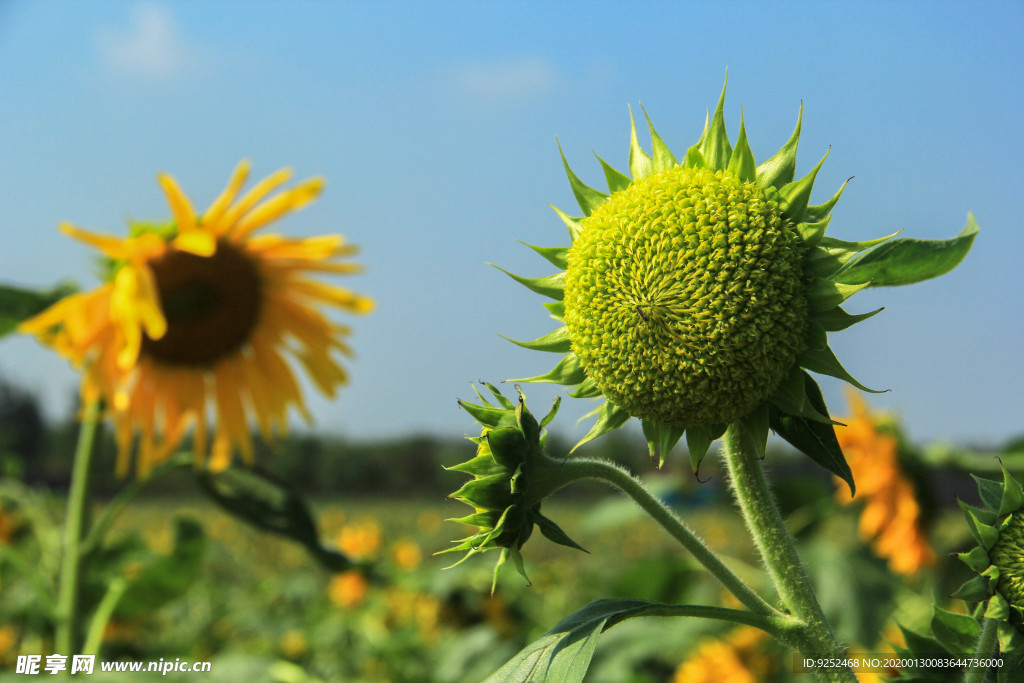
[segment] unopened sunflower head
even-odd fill
[[[851,243],[823,235],[845,184],[824,204],[810,204],[813,183],[824,158],[803,178],[794,178],[802,114],[790,139],[772,158],[755,164],[742,119],[735,147],[724,129],[724,90],[697,143],[678,160],[651,125],[652,154],[641,149],[632,115],[628,176],[599,158],[608,187],[607,195],[584,184],[561,158],[583,216],[575,218],[555,209],[570,231],[570,247],[531,247],[561,271],[545,278],[511,277],[554,302],[544,304],[562,327],[534,341],[514,343],[532,349],[565,354],[550,373],[517,381],[552,382],[576,387],[571,396],[604,399],[593,427],[579,445],[621,426],[632,416],[640,419],[652,453],[664,455],[685,433],[695,466],[728,424],[747,419],[763,443],[769,423],[788,417],[831,425],[818,388],[805,370],[831,375],[866,389],[848,374],[829,347],[827,333],[841,330],[876,313],[849,315],[840,306],[850,295],[872,284],[904,284],[943,273],[958,261],[912,276],[878,271],[894,257],[875,258],[875,246],[890,238]]]
[[[1013,624],[1018,632],[1015,636],[1020,645],[1024,645],[1024,562],[1024,488],[1004,467],[1002,483],[975,477],[983,507],[977,508],[959,501],[971,532],[978,545],[969,551],[958,555],[977,575],[965,583],[953,596],[972,602],[986,602],[985,616]]]
[[[477,392],[481,405],[460,401],[460,405],[482,425],[481,436],[469,438],[478,445],[475,458],[447,469],[469,474],[474,477],[449,497],[473,507],[475,512],[468,516],[451,520],[479,528],[473,535],[455,542],[456,546],[441,552],[467,551],[457,565],[475,554],[492,549],[500,549],[500,556],[494,571],[493,589],[501,566],[510,558],[520,574],[527,579],[520,550],[532,534],[535,524],[545,536],[556,543],[581,550],[585,550],[569,538],[555,523],[540,513],[542,500],[551,492],[545,488],[542,469],[556,462],[543,453],[546,434],[543,430],[557,412],[558,400],[539,424],[526,407],[522,394],[515,405],[492,385],[486,384],[498,403],[493,404]]]
[[[301,363],[320,390],[331,397],[347,377],[335,354],[351,354],[343,339],[350,331],[323,315],[324,305],[359,314],[373,310],[373,300],[316,279],[317,275],[359,273],[359,265],[340,260],[357,252],[339,234],[303,239],[255,233],[273,221],[312,202],[323,188],[323,179],[313,178],[267,198],[291,177],[290,169],[276,172],[239,197],[250,171],[248,162],[239,164],[226,187],[204,214],[198,215],[174,179],[165,173],[157,176],[174,217],[167,223],[133,223],[126,239],[98,234],[64,223],[60,230],[98,249],[105,258],[106,282],[97,289],[68,297],[19,327],[65,356],[84,372],[81,390],[84,403],[102,401],[113,421],[119,449],[118,472],[129,471],[133,441],[138,438],[137,472],[142,476],[173,453],[192,427],[193,449],[201,462],[208,454],[210,412],[217,416],[211,466],[225,468],[237,448],[246,460],[251,459],[250,421],[253,417],[265,438],[286,430],[289,406],[310,418],[288,356]]]

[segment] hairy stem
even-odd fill
[[[987,659],[993,656],[997,643],[997,620],[993,618],[983,618],[982,627],[978,642],[975,649],[974,658],[979,659]],[[988,670],[988,666],[973,666],[965,673],[964,683],[980,683],[984,680]]]
[[[797,553],[795,546],[771,492],[755,446],[740,424],[729,425],[724,438],[724,454],[735,496],[747,525],[765,565],[783,603],[804,626],[799,647],[802,653],[832,659],[845,657],[845,652],[837,640],[819,605],[811,583]],[[852,670],[846,667],[842,669],[822,669],[815,672],[819,680],[855,683],[857,679]]]
[[[637,479],[619,467],[609,462],[581,458],[563,461],[548,459],[541,476],[549,482],[544,495],[548,495],[576,480],[587,478],[603,480],[621,490],[629,496],[683,546],[731,592],[738,600],[754,613],[766,616],[781,616],[780,612],[769,604],[723,563],[721,559],[660,500],[655,496]]]
[[[79,589],[81,580],[82,562],[81,544],[89,500],[89,491],[96,437],[101,407],[97,400],[84,407],[74,458],[71,482],[68,495],[56,616],[55,648],[57,653],[70,655],[79,653],[80,639]]]

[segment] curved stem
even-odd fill
[[[819,605],[810,580],[804,568],[770,489],[754,445],[740,424],[731,424],[726,432],[724,454],[735,496],[759,552],[784,604],[804,625],[800,648],[803,653],[835,658],[845,657],[845,652],[837,640]],[[816,670],[819,680],[853,682],[858,679],[848,667],[841,669]]]
[[[755,627],[784,641],[794,629],[803,626],[791,617],[784,615],[775,616],[758,614],[750,611],[703,605],[679,605],[664,604],[648,606],[635,616],[642,617],[693,617],[728,621],[738,624]],[[623,620],[615,621],[609,620],[609,628]]]
[[[783,615],[768,603],[723,563],[721,559],[661,501],[655,496],[638,480],[612,463],[581,458],[563,461],[547,459],[537,478],[547,481],[542,497],[546,496],[576,480],[587,478],[602,480],[618,488],[628,495],[682,545],[730,591],[739,601],[755,614],[777,617]]]
[[[987,659],[991,657],[997,645],[997,620],[993,618],[984,618],[980,635],[974,654],[974,659]],[[971,668],[965,673],[964,683],[980,683],[984,680],[989,667],[976,666]]]
[[[97,400],[84,407],[80,430],[75,452],[65,520],[62,558],[56,614],[55,648],[58,653],[70,655],[79,653],[80,640],[79,625],[79,593],[82,563],[81,543],[88,503],[95,442],[101,407]]]

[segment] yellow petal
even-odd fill
[[[214,234],[204,229],[191,230],[193,231],[179,233],[173,240],[173,244],[178,250],[194,254],[203,257],[207,257],[211,256],[216,252],[217,244]]]
[[[288,181],[293,173],[291,169],[284,168],[263,179],[252,188],[236,203],[227,210],[219,222],[219,234],[228,233],[239,219],[262,199],[279,186]]]
[[[60,231],[69,236],[90,245],[113,259],[126,259],[131,252],[129,240],[122,239],[85,230],[63,221],[59,226]]]
[[[318,197],[324,186],[325,182],[323,178],[318,177],[309,180],[268,200],[240,219],[231,232],[232,237],[237,240],[243,239],[256,230],[290,212],[297,211]]]
[[[157,177],[158,181],[165,193],[173,216],[177,224],[179,233],[191,231],[196,229],[196,217],[191,203],[182,191],[173,177],[162,172]]]
[[[226,210],[235,199],[241,187],[248,178],[251,166],[249,160],[243,160],[236,166],[228,183],[224,190],[211,205],[207,211],[202,217],[202,224],[215,234],[224,234],[219,222]]]
[[[290,282],[288,286],[291,291],[346,310],[353,313],[364,314],[371,312],[375,306],[374,301],[368,297],[363,296],[349,290],[324,283],[306,280],[296,280]]]

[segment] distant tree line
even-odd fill
[[[329,497],[335,495],[443,497],[460,487],[466,476],[443,468],[470,459],[476,446],[463,437],[442,438],[429,435],[412,435],[372,441],[353,440],[340,435],[306,431],[293,433],[270,444],[254,436],[257,464],[308,495]],[[35,395],[0,376],[0,476],[18,478],[33,486],[60,491],[67,487],[78,430],[74,400],[66,418],[51,424],[45,419]],[[613,433],[587,447],[589,455],[613,459],[640,473],[654,469],[643,441]],[[99,438],[94,491],[101,496],[111,494],[122,485],[113,475],[116,453],[111,431],[104,427]],[[154,483],[151,492],[172,495],[193,489],[185,473]],[[554,456],[568,454],[572,444],[555,434],[550,437],[547,450]],[[589,495],[605,488],[597,484],[570,488],[568,495]]]

